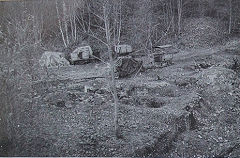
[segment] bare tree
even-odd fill
[[[114,69],[115,71],[115,66],[113,58],[113,47],[116,45],[120,44],[121,36],[121,30],[122,26],[121,17],[121,0],[117,0],[111,1],[107,0],[104,0],[100,1],[96,1],[93,3],[89,2],[87,3],[86,1],[87,10],[88,14],[86,19],[83,14],[78,17],[78,20],[84,31],[84,33],[93,38],[99,41],[104,45],[108,48],[107,49],[109,60],[111,78],[110,81],[110,85],[114,101],[114,126],[116,134],[117,137],[118,135],[119,130],[118,125],[118,112],[119,100],[117,94],[116,85],[115,74]],[[98,29],[93,29],[93,28],[97,28]]]
[[[59,9],[58,5],[57,0],[56,1],[56,8],[58,20],[59,29],[61,33],[62,39],[63,42],[65,47],[67,47],[68,43],[66,39],[66,35],[64,33],[62,24],[60,16]]]
[[[72,43],[76,42],[77,38],[77,23],[76,12],[77,8],[81,7],[84,3],[84,1],[80,1],[72,0],[68,1],[64,0],[60,1],[61,5],[59,5],[59,1],[56,0],[55,2],[56,6],[56,10],[58,21],[58,26],[61,33],[62,40],[65,47],[68,47],[69,44]]]
[[[109,1],[107,0],[106,0],[104,4],[103,5],[103,17],[105,29],[105,33],[106,37],[108,52],[110,61],[111,75],[111,85],[113,93],[115,107],[114,105],[114,120],[115,130],[117,133],[118,129],[118,105],[119,103],[116,88],[116,84],[114,72],[115,67],[112,55],[112,47],[110,25],[110,19],[111,9],[109,5]]]

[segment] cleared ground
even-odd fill
[[[34,106],[24,109],[21,120],[18,125],[17,142],[10,153],[16,156],[142,156],[184,156],[188,157],[205,155],[212,156],[234,156],[239,154],[239,104],[239,72],[232,70],[233,58],[239,58],[239,53],[228,52],[224,46],[212,49],[197,49],[189,51],[181,51],[174,56],[174,64],[160,69],[149,69],[130,78],[117,80],[117,89],[120,100],[119,122],[121,139],[117,139],[114,134],[113,117],[113,100],[109,86],[108,66],[102,63],[72,66],[50,69],[48,79],[34,84],[35,90]],[[65,107],[58,106],[65,105]]]

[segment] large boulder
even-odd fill
[[[64,53],[58,52],[53,52],[48,51],[44,52],[39,62],[41,66],[49,67],[60,66],[65,66],[70,65],[69,61],[67,61],[64,57]]]

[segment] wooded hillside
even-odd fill
[[[201,18],[208,17],[208,20],[213,19],[217,23],[215,27],[219,27],[222,33],[228,34],[239,32],[240,19],[239,14],[240,2],[237,0],[153,0],[135,0],[131,1],[123,0],[113,0],[109,5],[111,14],[109,15],[111,28],[114,38],[113,43],[127,43],[131,44],[137,49],[147,51],[151,51],[152,46],[160,45],[165,43],[176,42],[184,32],[187,21],[192,18]],[[99,42],[100,46],[104,40],[103,36],[104,32],[103,26],[104,24],[101,18],[103,14],[102,10],[105,5],[103,1],[75,0],[63,1],[45,0],[36,1],[30,1],[1,2],[1,32],[4,39],[15,44],[24,45],[23,40],[26,42],[37,43],[45,47],[56,47],[59,49],[67,48],[82,41],[86,41],[96,47]],[[2,39],[1,42],[7,42]]]
[[[0,156],[135,156],[140,157],[155,156],[175,157],[214,156],[239,156],[239,144],[240,82],[239,78],[240,66],[240,0],[21,0],[17,1],[0,1]],[[68,58],[75,48],[86,46],[99,54],[99,61],[81,65],[70,65]],[[133,59],[119,60],[119,68],[127,78],[115,79],[115,51],[113,47],[124,44],[136,56],[142,56],[141,61]],[[155,61],[153,51],[160,46],[173,48],[168,56],[171,60],[153,67]],[[66,65],[58,66],[51,68],[40,65],[39,61],[44,53],[46,57],[53,52]],[[133,76],[128,76],[128,71],[134,72]]]

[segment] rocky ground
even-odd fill
[[[33,107],[26,107],[17,126],[15,142],[8,154],[14,156],[132,156],[145,157],[149,156],[180,157],[226,156],[235,157],[240,155],[240,114],[240,96],[239,67],[240,61],[239,50],[233,48],[233,42],[228,45],[210,49],[196,49],[188,51],[181,51],[174,56],[174,65],[157,69],[149,69],[135,76],[117,81],[117,89],[120,100],[119,118],[120,138],[116,138],[114,134],[113,117],[113,99],[110,91],[107,71],[108,67],[102,63],[63,67],[49,70],[49,76],[41,81],[34,84],[35,94]],[[97,76],[101,78],[92,78]]]

